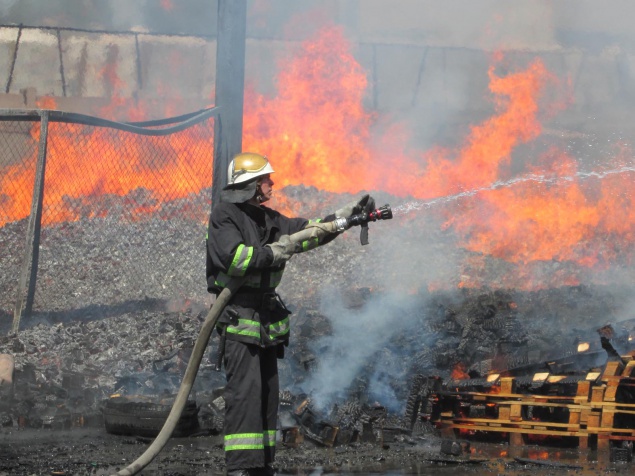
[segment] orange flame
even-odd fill
[[[466,368],[464,364],[460,363],[459,363],[454,366],[450,378],[453,380],[461,380],[468,379],[470,378],[466,371]]]
[[[271,97],[256,93],[253,87],[246,88],[243,149],[265,153],[273,160],[277,188],[299,184],[334,193],[357,193],[364,190],[385,192],[397,197],[422,200],[472,193],[435,210],[444,215],[444,228],[456,234],[459,246],[469,252],[457,282],[459,286],[510,286],[528,288],[557,284],[578,284],[585,276],[584,269],[602,270],[614,265],[630,266],[634,265],[635,191],[632,184],[635,174],[627,158],[630,152],[626,147],[604,171],[623,167],[623,173],[584,172],[573,157],[554,147],[519,171],[527,178],[513,182],[519,172],[512,169],[512,155],[520,145],[535,141],[542,133],[540,101],[549,86],[557,83],[541,61],[533,60],[525,69],[503,75],[496,73],[503,57],[497,54],[488,72],[495,114],[473,127],[455,149],[435,147],[428,151],[408,150],[410,134],[406,125],[398,122],[379,131],[380,117],[364,107],[368,84],[367,75],[354,56],[341,27],[327,26],[302,45],[298,54],[281,63],[277,94]],[[178,144],[179,159],[162,165],[164,172],[149,177],[142,173],[142,158],[146,153],[128,137],[126,149],[115,147],[123,168],[115,177],[109,169],[96,167],[95,174],[76,180],[63,168],[47,170],[47,203],[51,204],[112,194],[125,195],[141,188],[151,191],[146,210],[155,210],[153,189],[164,186],[171,175],[188,168],[188,145]],[[9,167],[0,176],[0,199],[4,210],[9,210],[9,221],[27,216],[31,202],[16,191],[32,189],[33,173]],[[113,93],[113,100],[107,113],[112,115],[124,102],[115,93],[124,86],[116,74],[117,49],[113,46],[101,74]],[[71,127],[52,143],[50,154],[69,154],[72,142],[87,131]],[[209,177],[188,187],[185,183],[176,183],[177,196],[198,192],[210,182]],[[503,263],[495,282],[484,271],[492,260]],[[277,206],[291,215],[296,206],[279,192]],[[139,103],[137,109],[128,109],[128,117],[140,119],[144,110]],[[107,140],[98,129],[90,131],[93,141]],[[431,283],[433,289],[444,287],[442,283]],[[56,219],[73,219],[71,213]],[[166,0],[162,3],[167,9],[173,2]],[[36,160],[34,156],[25,158],[26,163]],[[543,267],[549,266],[546,280]]]
[[[278,78],[279,95],[271,100],[251,91],[247,91],[243,141],[244,149],[262,152],[271,158],[276,172],[276,181],[279,187],[302,184],[314,186],[322,190],[334,192],[358,192],[366,187],[380,184],[373,177],[373,161],[367,146],[372,115],[363,109],[362,103],[367,83],[366,75],[349,51],[350,47],[339,28],[325,29],[317,40],[304,44],[304,54],[294,59],[282,69]]]
[[[380,134],[373,130],[378,118],[363,108],[364,89],[367,85],[364,73],[352,55],[340,28],[328,27],[315,39],[303,44],[303,53],[285,64],[279,82],[279,95],[270,99],[250,92],[245,119],[245,144],[248,149],[263,151],[272,158],[280,185],[303,184],[334,192],[356,193],[362,190],[381,190],[399,197],[432,198],[477,191],[473,196],[438,211],[447,215],[445,227],[456,233],[463,248],[475,253],[459,282],[459,286],[479,286],[492,283],[482,280],[487,258],[500,260],[514,265],[498,284],[526,288],[553,285],[578,285],[583,274],[582,268],[608,266],[616,263],[632,265],[635,216],[632,170],[595,180],[582,180],[576,160],[554,147],[525,169],[526,178],[508,186],[495,186],[515,178],[510,169],[512,154],[519,145],[533,141],[542,133],[539,102],[547,86],[557,82],[540,60],[535,60],[523,71],[497,76],[494,65],[489,69],[490,87],[497,114],[474,127],[458,149],[451,150],[438,147],[426,152],[405,150],[409,138],[405,126],[397,124]],[[546,280],[542,272],[543,264],[562,263]]]
[[[64,221],[72,221],[80,218],[79,209],[88,210],[89,216],[105,216],[109,210],[109,202],[102,197],[125,196],[135,192],[138,204],[130,212],[133,217],[158,211],[164,203],[152,191],[157,190],[167,191],[172,200],[182,198],[208,187],[211,179],[200,172],[201,155],[208,151],[208,157],[203,159],[212,162],[213,140],[207,135],[175,135],[156,139],[127,134],[124,142],[113,141],[112,131],[106,128],[87,129],[84,125],[49,123],[50,141],[47,148],[47,162],[44,207],[50,211],[43,215],[43,225]],[[8,168],[0,179],[0,197],[6,196],[2,204],[2,210],[9,218],[3,220],[0,215],[0,225],[27,216],[31,206],[31,191],[33,187],[37,150],[22,163]],[[110,157],[116,157],[115,170],[111,160],[93,160],[88,167],[85,156],[69,153],[77,150],[78,141],[90,141],[94,150],[102,150]],[[178,153],[148,157],[148,142],[156,144],[155,152],[163,147]],[[35,138],[39,137],[39,122],[32,126],[31,134]],[[102,198],[102,207],[82,205],[95,204],[96,197]]]

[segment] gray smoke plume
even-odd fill
[[[388,295],[370,295],[361,308],[351,309],[346,306],[342,294],[336,289],[324,289],[320,312],[330,320],[333,334],[319,339],[314,343],[312,350],[318,358],[318,367],[309,379],[303,383],[303,390],[310,395],[316,408],[323,409],[328,407],[334,402],[345,397],[357,377],[363,373],[369,378],[367,391],[370,396],[383,404],[395,402],[395,394],[385,378],[389,375],[393,378],[397,377],[406,369],[384,368],[376,364],[383,360],[380,355],[394,336],[403,332],[413,325],[413,318],[419,300],[415,297],[396,293]]]

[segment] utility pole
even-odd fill
[[[212,189],[212,207],[220,202],[220,192],[227,182],[227,168],[232,157],[242,151],[242,140],[243,118],[245,64],[246,26],[246,0],[218,0],[218,14],[215,103],[220,110],[215,122],[213,178]]]

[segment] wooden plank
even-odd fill
[[[585,430],[591,434],[593,433],[602,434],[610,434],[612,433],[617,434],[630,435],[635,436],[635,429],[615,428],[604,428],[597,426],[590,426]]]
[[[562,408],[572,410],[580,410],[584,408],[590,408],[590,405],[585,405],[570,403],[539,402],[530,400],[528,401],[520,401],[498,402],[495,404],[499,406],[499,412],[501,408],[510,408],[515,405],[522,406],[552,407],[557,408]]]
[[[456,418],[451,420],[452,424],[466,424],[470,423],[482,425],[507,425],[513,427],[519,427],[521,423],[523,428],[540,426],[544,426],[558,428],[578,428],[577,424],[553,422],[541,421],[524,421],[520,422],[507,420],[501,420],[477,418]]]
[[[618,408],[624,410],[635,410],[635,404],[630,404],[619,402],[598,402],[589,405],[589,407],[594,408]]]
[[[624,365],[619,361],[609,361],[607,363],[602,376],[602,380],[610,376],[620,376],[624,369]]]
[[[604,394],[606,387],[605,385],[599,385],[601,386],[596,386],[591,389],[591,402],[602,402],[604,399]]]
[[[0,354],[0,387],[4,385],[8,387],[13,384],[15,364],[13,355],[7,354]]]
[[[587,425],[588,423],[588,418],[591,412],[592,411],[588,408],[585,408],[581,410],[580,415],[580,424],[583,425]]]
[[[602,413],[600,426],[603,428],[612,428],[614,424],[614,412],[613,412],[609,410],[604,410]]]
[[[500,392],[500,393],[465,392],[464,392],[439,392],[440,398],[451,397],[459,398],[462,400],[468,399],[468,397],[483,396],[487,397],[487,400],[491,401],[495,401],[509,399],[532,399],[536,397],[535,395],[531,394],[507,393]],[[574,400],[575,396],[545,395],[536,395],[540,399],[546,399],[550,401],[570,401]]]
[[[533,429],[506,427],[492,427],[476,425],[455,425],[454,428],[461,430],[468,430],[488,432],[507,433],[513,433],[532,434],[550,436],[560,436],[558,437],[570,436],[574,437],[587,435],[579,431],[549,430],[542,430],[538,431]]]
[[[457,434],[459,430],[499,433],[508,433],[510,446],[520,446],[524,444],[524,435],[536,435],[558,437],[573,437],[577,438],[579,448],[587,448],[592,445],[600,449],[609,448],[609,440],[624,440],[635,441],[635,429],[627,428],[614,428],[616,414],[635,415],[635,403],[624,403],[615,401],[617,389],[624,385],[635,385],[635,378],[630,377],[631,372],[635,373],[635,360],[630,360],[626,366],[619,362],[613,362],[606,366],[603,383],[595,386],[589,381],[578,381],[575,395],[565,396],[558,396],[514,393],[515,380],[511,378],[501,383],[501,393],[496,394],[480,393],[462,393],[462,400],[470,401],[465,396],[470,395],[475,402],[497,405],[499,414],[493,418],[452,418],[443,423]],[[568,422],[531,421],[523,420],[522,408],[529,406],[559,409],[558,416],[568,411]],[[627,366],[629,376],[622,376]]]
[[[512,377],[504,377],[500,379],[500,389],[502,394],[513,394],[515,391],[515,379]]]
[[[597,449],[600,450],[606,450],[610,448],[610,441],[607,439],[602,439],[598,438],[597,443]]]
[[[633,374],[634,369],[635,371],[635,360],[631,359],[626,365],[623,371],[622,372],[622,376],[627,377],[631,377]]]
[[[574,436],[587,437],[596,433],[600,437],[607,439],[626,439],[628,440],[635,439],[635,430],[631,429],[623,429],[613,428],[609,429],[598,427],[591,427],[584,430],[564,430],[536,428],[528,428],[528,425],[505,426],[472,425],[468,424],[453,424],[452,428],[478,431],[507,432],[511,432],[531,434],[536,434],[548,436]],[[546,425],[547,427],[553,425]]]
[[[587,400],[589,399],[590,393],[591,384],[589,381],[583,380],[585,381],[579,381],[577,385],[577,389],[576,396],[578,397],[582,397]]]
[[[635,435],[631,436],[623,435],[598,434],[598,440],[604,439],[609,440],[630,441],[635,441]]]
[[[615,401],[616,392],[618,387],[620,383],[621,377],[607,377],[607,386],[604,397],[604,401]]]
[[[515,433],[515,432],[510,434],[510,440],[509,442],[510,446],[523,446],[524,442],[523,435],[522,433]]]
[[[589,440],[588,435],[584,434],[581,434],[578,439],[578,445],[580,449],[588,449],[589,445]]]
[[[600,412],[590,412],[588,416],[587,425],[587,431],[591,432],[591,428],[595,428],[599,427],[601,414]]]

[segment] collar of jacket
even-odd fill
[[[270,243],[274,240],[278,239],[279,235],[279,228],[271,215],[271,209],[263,205],[254,205],[246,202],[236,205],[259,226],[265,229],[265,233],[261,242],[263,244]]]

